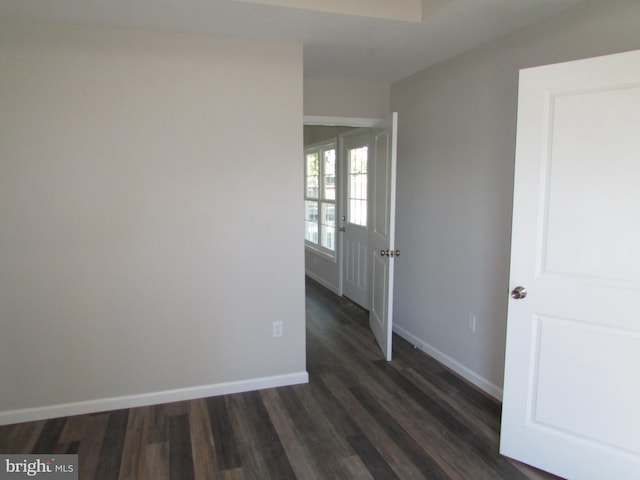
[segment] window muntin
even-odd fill
[[[306,154],[305,173],[305,198],[318,199],[319,187],[319,152],[314,152]]]
[[[316,201],[305,200],[305,240],[318,245],[318,202]]]
[[[334,252],[336,247],[335,236],[335,220],[336,216],[335,212],[336,208],[335,204],[323,202],[321,206],[322,213],[321,218],[321,227],[320,229],[322,233],[321,244],[324,247]]]
[[[333,149],[323,151],[323,199],[336,201],[336,150]]]
[[[364,146],[348,150],[348,158],[349,166],[348,177],[348,222],[357,225],[367,227],[368,194],[368,170],[368,147]]]
[[[334,141],[306,149],[305,154],[305,240],[307,245],[317,249],[335,259],[336,243],[336,197],[337,179],[336,150]]]

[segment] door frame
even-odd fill
[[[357,117],[319,116],[307,115],[303,115],[303,125],[318,126],[337,126],[357,128],[372,128],[380,123],[385,118]],[[343,278],[344,274],[343,249],[343,235],[338,235],[336,258],[338,266],[338,289],[336,293],[340,296],[343,296]],[[342,166],[342,142],[339,135],[336,147],[338,158],[338,194],[341,195],[344,187],[343,183]],[[339,197],[337,213],[338,219],[341,219],[344,214],[344,208],[342,198]]]
[[[303,125],[330,126],[346,126],[356,128],[364,127],[371,128],[385,119],[381,118],[340,117],[328,116],[311,116],[305,115],[303,118]]]
[[[345,125],[346,118],[334,117],[304,117],[305,125],[345,126],[370,128],[371,142],[373,153],[376,157],[374,168],[378,168],[377,156],[378,149],[375,131],[376,127],[390,132],[391,145],[388,147],[391,160],[390,182],[392,180],[390,206],[394,211],[390,216],[389,238],[390,244],[386,253],[393,252],[395,248],[395,231],[394,224],[396,181],[397,129],[398,112],[391,112],[387,118],[381,119],[350,119],[355,121],[356,125]],[[390,258],[389,274],[384,303],[385,314],[383,316],[383,329],[374,329],[372,321],[379,321],[378,317],[372,314],[372,304],[369,305],[369,326],[377,341],[386,360],[390,362],[392,355],[392,343],[393,327],[388,318],[392,318],[393,280],[393,258]],[[344,263],[344,236],[339,235],[337,244],[338,266],[338,295],[343,296]],[[372,192],[376,189],[368,179],[367,209],[368,213],[367,229],[369,233],[369,246],[371,250],[372,239],[371,231],[372,225],[371,220],[375,214],[372,210],[373,203]],[[345,170],[343,151],[345,135],[339,135],[338,145],[337,172],[341,172]],[[345,198],[345,182],[344,175],[339,175],[337,185],[336,199]],[[369,303],[373,294],[373,274],[370,255],[369,265],[367,269],[367,279],[369,294]],[[344,201],[341,201],[336,210],[340,220],[345,214]],[[369,167],[367,177],[371,172]],[[389,257],[394,257],[393,253]]]

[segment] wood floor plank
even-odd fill
[[[347,478],[356,478],[362,480],[374,480],[374,478],[371,474],[358,455],[354,455],[341,459],[341,463],[345,472],[346,472]]]
[[[382,479],[387,479],[391,480],[396,479],[401,480],[372,443],[365,435],[356,435],[346,438],[354,450],[373,478],[377,480]]]
[[[464,441],[460,441],[457,437],[441,426],[437,420],[431,417],[428,412],[424,411],[416,401],[409,396],[398,392],[397,397],[392,401],[380,401],[379,404],[394,421],[388,424],[393,428],[398,428],[402,430],[394,434],[400,437],[398,442],[403,444],[403,450],[417,458],[417,464],[428,461],[419,454],[411,440],[405,445],[402,439],[406,436],[414,441],[451,479],[462,480],[469,478],[476,480],[482,480],[495,477],[494,473],[477,459],[471,471],[466,468],[469,462],[465,459],[473,457],[473,452],[468,451]],[[429,462],[421,468],[428,472]],[[463,457],[466,461],[461,461]]]
[[[340,440],[348,444],[346,438],[353,435],[357,435],[361,431],[351,416],[346,410],[343,405],[334,395],[323,381],[320,374],[310,374],[310,382],[308,388],[306,388],[306,394],[313,398],[317,405],[322,409],[324,416],[331,424],[339,436]]]
[[[360,435],[365,435],[377,447],[388,463],[401,478],[428,478],[422,474],[417,466],[413,464],[402,449],[391,439],[387,433],[370,414],[353,396],[347,386],[342,383],[335,374],[323,374],[321,377],[322,381],[336,398],[336,404],[343,408],[356,426],[355,433],[347,438],[354,438]]]
[[[46,421],[46,422],[38,439],[32,449],[31,453],[35,454],[50,453],[61,453],[56,451],[56,447],[61,433],[67,420],[66,418],[56,418]]]
[[[95,474],[95,480],[103,480],[118,479],[127,424],[130,410],[119,410],[108,413],[108,420],[99,456]]]
[[[61,443],[68,444],[81,441],[84,436],[87,425],[87,415],[76,415],[68,418],[60,435],[59,442]]]
[[[439,458],[432,456],[432,452],[423,448],[414,439],[377,401],[374,397],[370,396],[366,390],[360,387],[350,389],[351,393],[360,403],[383,427],[392,440],[399,446],[413,464],[417,466],[422,473],[427,478],[437,480],[448,480],[453,477],[448,473],[444,462],[438,462]]]
[[[165,405],[156,405],[152,406],[151,405],[150,420],[147,425],[148,427],[147,434],[149,443],[165,443],[168,441],[169,429],[169,416],[166,415],[167,409]]]
[[[300,440],[313,455],[316,460],[316,464],[323,478],[341,478],[345,475],[338,460],[345,456],[351,456],[353,452],[348,443],[336,433],[331,423],[327,421],[323,412],[311,397],[300,395],[300,390],[295,387],[280,389],[278,392],[289,417],[293,420]]]
[[[141,453],[143,450],[143,428],[146,410],[141,408],[130,409],[125,433],[123,449],[118,478],[120,480],[125,480],[137,477]]]
[[[236,470],[242,466],[241,462],[240,453],[228,409],[228,405],[229,397],[221,397],[206,398],[208,413],[218,465],[221,471]]]
[[[40,437],[44,428],[47,423],[46,421],[38,421],[36,422],[23,423],[8,425],[0,428],[0,453],[14,454],[29,453],[33,450],[34,446]]]
[[[418,373],[401,365],[398,364],[391,366],[397,369],[427,395],[433,398],[446,408],[452,410],[460,421],[482,438],[488,445],[496,450],[499,448],[499,423],[494,417],[499,417],[499,413],[489,413],[489,411],[478,407],[478,406],[467,401],[462,397],[458,396],[456,392],[445,392],[441,390],[428,381]]]
[[[308,384],[130,409],[12,425],[0,426],[0,453],[78,453],[80,480],[151,480],[220,479],[227,480],[347,479],[548,480],[555,477],[499,455],[500,404],[434,359],[395,335],[393,340],[394,360],[388,363],[383,358],[368,325],[368,312],[308,279],[306,294],[307,329],[306,334]]]
[[[323,468],[323,464],[317,460],[306,444],[302,442],[299,436],[295,420],[289,416],[288,412],[276,390],[268,389],[260,392],[272,422],[281,440],[297,479],[302,478],[312,480],[320,480],[327,477],[322,474]]]
[[[378,366],[402,389],[418,400],[418,402],[431,412],[433,418],[442,424],[443,427],[448,429],[454,436],[465,439],[466,444],[485,462],[492,468],[506,478],[517,480],[527,478],[505,458],[490,450],[485,443],[472,431],[467,427],[455,416],[453,412],[448,410],[432,398],[426,395],[411,382],[403,376],[393,369],[388,367],[385,362],[379,362]]]
[[[193,458],[192,453],[188,414],[173,415],[170,416],[169,433],[169,462],[170,480],[194,480]]]
[[[394,344],[398,353],[398,361],[392,362],[392,366],[402,371],[420,386],[428,395],[437,395],[446,399],[450,406],[462,406],[456,409],[460,412],[465,413],[468,418],[474,420],[475,426],[487,430],[487,438],[498,438],[500,427],[501,406],[498,401],[485,394],[440,364],[434,365],[435,361],[425,355],[417,355],[414,349],[404,340],[400,338],[394,338]],[[415,360],[426,360],[421,362]],[[424,368],[426,364],[429,368]]]
[[[234,469],[226,470],[222,472],[222,480],[245,480],[246,478],[244,474],[244,470],[241,468],[236,468]]]
[[[195,479],[211,479],[216,478],[218,472],[216,453],[213,441],[213,435],[211,431],[210,422],[206,401],[202,399],[192,401],[189,416],[189,427],[191,439],[194,473]]]
[[[360,430],[350,420],[347,413],[341,408],[337,408],[335,397],[332,397],[320,379],[318,378],[314,385],[318,385],[320,389],[312,389],[310,385],[298,385],[291,388],[298,398],[312,421],[312,427],[322,429],[329,438],[329,443],[333,452],[337,455],[344,457],[351,456],[353,453],[349,444],[346,440],[348,436],[360,433]],[[319,392],[324,388],[324,393]]]
[[[80,444],[80,441],[75,441],[70,443],[69,443],[67,448],[64,453],[67,454],[72,454],[77,455]]]
[[[169,455],[169,441],[164,442],[158,442],[150,443],[145,446],[141,456],[141,461],[139,465],[139,475],[135,478],[142,480],[167,480],[170,478]]]
[[[259,450],[263,456],[269,472],[273,478],[282,479],[295,479],[296,477],[285,451],[281,441],[269,417],[261,397],[258,392],[251,392],[245,395],[248,409],[245,412],[246,417],[251,423]]]
[[[77,453],[78,455],[78,474],[79,478],[90,480],[94,479],[99,460],[103,442],[109,419],[109,413],[104,414],[92,415],[87,415],[87,422],[84,435],[78,447]]]
[[[230,412],[232,419],[240,452],[242,464],[246,478],[259,480],[266,479],[296,479],[295,474],[276,431],[257,392],[250,392],[245,394],[235,394],[230,396]]]

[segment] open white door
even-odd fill
[[[508,318],[501,444],[503,454],[569,479],[640,479],[640,51],[524,70],[520,77],[510,286],[512,290]]]
[[[358,129],[341,135],[341,154],[343,166],[342,183],[343,218],[341,222],[343,256],[342,267],[342,294],[369,311],[370,303],[369,220],[368,216],[369,208],[369,194],[368,181],[369,159],[371,152],[371,131]]]
[[[369,180],[372,184],[371,193],[370,251],[372,260],[371,269],[371,295],[369,325],[387,361],[392,359],[392,326],[393,304],[394,260],[399,253],[395,245],[395,206],[396,184],[397,132],[397,113],[393,113],[390,118],[373,128],[373,160]]]

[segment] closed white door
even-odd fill
[[[354,134],[342,135],[343,182],[343,215],[341,223],[341,230],[343,234],[343,270],[342,291],[344,295],[364,308],[369,309],[370,302],[369,227],[369,205],[370,189],[369,184],[371,131],[367,130]]]
[[[395,246],[395,213],[397,138],[397,113],[393,113],[390,118],[376,126],[373,131],[373,156],[370,169],[371,195],[370,247],[371,251],[371,305],[369,319],[370,327],[387,361],[391,361],[392,355],[393,293],[394,275],[394,264],[400,252]]]
[[[640,479],[640,51],[524,70],[520,75],[510,288],[501,440],[500,453],[570,479]]]

